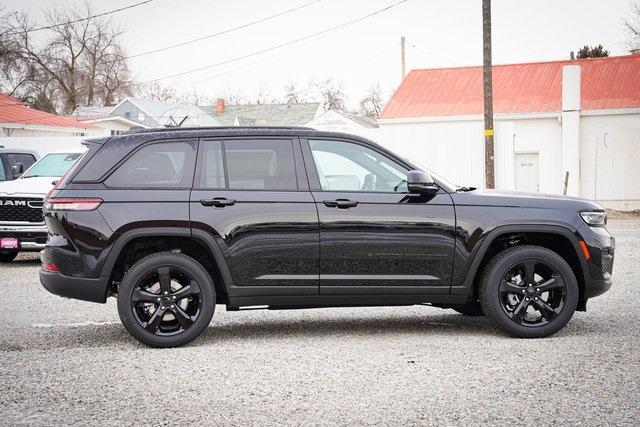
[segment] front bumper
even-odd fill
[[[44,288],[53,294],[64,297],[100,303],[105,303],[107,298],[108,284],[108,277],[100,277],[96,279],[92,279],[66,276],[56,272],[49,272],[41,269],[39,273],[40,281]]]
[[[47,228],[45,224],[31,225],[14,225],[0,224],[0,237],[8,237],[17,238],[20,242],[20,251],[36,252],[44,249],[47,239]]]

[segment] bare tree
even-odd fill
[[[323,108],[325,111],[332,110],[344,111],[345,109],[346,96],[344,92],[344,83],[341,81],[332,79],[328,79],[315,84],[321,98],[322,98]]]
[[[113,101],[116,97],[130,93],[131,79],[124,51],[119,41],[124,31],[105,18],[81,19],[94,15],[88,2],[82,12],[68,9],[54,8],[46,13],[46,21],[55,27],[49,29],[51,36],[44,41],[38,41],[32,36],[33,24],[26,13],[14,13],[3,17],[0,30],[0,43],[14,64],[11,72],[22,77],[16,80],[3,71],[2,87],[13,86],[12,93],[32,104],[38,99],[47,101],[50,108],[62,113],[70,114],[77,106],[100,105]]]
[[[226,87],[225,91],[223,92],[222,96],[218,96],[218,98],[224,99],[228,105],[235,105],[242,104],[247,102],[247,98],[245,94],[241,90],[235,89],[229,88],[231,87]]]
[[[181,93],[177,96],[177,100],[181,103],[193,105],[208,105],[213,102],[212,98],[208,96],[194,87],[189,90]]]
[[[381,87],[379,82],[371,85],[366,94],[364,98],[359,102],[360,109],[359,113],[362,115],[373,118],[378,118],[382,110],[383,106],[383,100]]]
[[[632,17],[624,21],[624,24],[627,30],[628,36],[628,44],[631,49],[640,49],[640,0],[636,0],[631,4],[632,12]]]
[[[312,81],[304,87],[295,82],[291,81],[285,85],[283,89],[284,93],[284,102],[286,103],[295,104],[309,102],[309,97],[312,87]]]
[[[138,97],[164,102],[178,102],[178,97],[175,90],[169,85],[164,85],[157,82],[152,82],[145,85],[141,85],[137,90],[136,93]]]

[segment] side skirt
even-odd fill
[[[400,306],[426,304],[438,304],[445,305],[466,303],[466,295],[307,295],[305,296],[253,296],[229,297],[227,308],[230,312],[245,307],[260,306],[265,309],[281,309],[341,307],[391,306]]]

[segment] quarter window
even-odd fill
[[[105,182],[106,186],[118,188],[191,188],[195,158],[194,142],[170,142],[148,145],[139,150],[121,165]]]
[[[326,140],[310,140],[309,142],[318,174],[322,190],[329,191],[367,191],[390,192],[407,192],[406,177],[408,170],[394,161],[379,153],[366,147],[356,144],[342,141]]]

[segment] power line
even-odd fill
[[[124,57],[123,59],[129,59],[147,55],[172,49],[219,36],[233,32],[285,15],[323,1],[324,0],[315,0],[308,3],[280,12],[276,14],[234,27],[211,34],[179,43],[172,45],[136,54]]]
[[[1,34],[4,36],[10,36],[30,33],[54,28],[61,26],[77,23],[100,17],[108,15],[129,9],[149,3],[154,0],[146,0],[131,5],[112,10],[98,14],[74,20],[47,26],[44,26],[28,30]]]
[[[267,48],[256,51],[251,53],[212,64],[178,73],[144,81],[133,84],[132,86],[137,86],[158,81],[190,74],[241,60],[291,45],[335,30],[344,28],[389,10],[408,1],[409,0],[402,0],[391,5],[368,14],[329,28],[289,41]]]
[[[315,0],[310,2],[257,20],[220,31],[219,32],[203,36],[172,45],[167,46],[135,54],[112,60],[99,62],[95,65],[105,65],[117,62],[148,55],[176,48],[208,39],[231,33],[257,24],[265,22],[307,7],[325,0]],[[37,70],[36,74],[41,73],[41,75],[48,75],[51,73],[41,70]],[[79,67],[79,71],[83,69]]]

